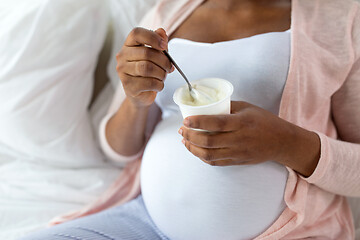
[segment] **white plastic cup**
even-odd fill
[[[175,90],[173,97],[174,102],[179,106],[181,112],[184,119],[189,116],[198,115],[213,115],[226,114],[230,114],[231,108],[231,102],[230,98],[233,92],[233,85],[228,81],[223,79],[217,78],[205,78],[191,82],[192,86],[194,84],[202,85],[211,88],[219,90],[222,94],[222,98],[218,101],[207,105],[197,106],[193,106],[182,103],[181,98],[181,88],[188,88],[187,84]]]

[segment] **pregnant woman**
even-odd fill
[[[354,239],[352,216],[345,196],[360,196],[360,51],[360,5],[350,0],[206,0],[162,0],[143,20],[143,28],[136,28],[130,33],[117,57],[118,65],[117,70],[121,82],[108,116],[103,120],[101,131],[104,151],[114,160],[129,163],[125,171],[132,172],[132,178],[118,190],[123,193],[117,200],[122,201],[141,188],[141,195],[130,202],[93,215],[65,223],[36,234],[25,239],[138,239],[210,240],[253,239]],[[212,77],[227,79],[234,85],[231,115],[192,116],[183,120],[180,112],[172,99],[173,92],[185,83],[162,52],[167,49],[191,80]],[[208,131],[195,131],[190,128],[204,129]]]

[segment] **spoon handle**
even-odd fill
[[[192,87],[189,81],[183,72],[180,68],[172,58],[166,50],[163,51],[163,52],[165,55],[170,61],[179,72],[185,80],[187,82],[189,89],[190,93],[192,91]]]

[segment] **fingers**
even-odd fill
[[[172,72],[172,65],[169,60],[163,53],[151,48],[147,47],[129,47],[124,49],[123,54],[127,56],[126,60],[130,62],[135,61],[149,61],[155,64],[161,68],[165,71],[169,73]]]
[[[239,158],[239,156],[237,156],[236,151],[232,150],[235,148],[204,148],[194,145],[190,142],[184,139],[183,138],[183,143],[188,150],[194,155],[204,162],[212,166],[222,166],[245,165],[258,163],[253,161],[252,160],[244,157]]]
[[[213,132],[228,132],[237,130],[241,129],[242,125],[238,115],[236,114],[229,114],[225,115],[201,115],[186,117],[183,123],[185,127],[192,128],[201,129]]]
[[[142,28],[137,27],[133,29],[128,36],[125,42],[125,46],[131,47],[134,46],[139,46],[146,45],[150,46],[155,49],[162,51],[167,49],[167,38],[163,38],[161,35],[156,32]],[[159,30],[160,33],[162,33],[162,30]]]
[[[142,28],[135,28],[129,35],[122,50],[117,55],[117,72],[119,73],[120,79],[124,75],[129,75],[134,77],[155,78],[160,80],[164,80],[166,76],[166,73],[171,72],[174,70],[172,65],[167,57],[161,52],[165,49],[167,49],[167,37],[166,32],[162,29],[155,30],[156,32]],[[163,47],[158,45],[162,43],[166,43]],[[149,45],[149,47],[143,45]]]
[[[168,37],[165,30],[162,28],[160,28],[154,31],[161,36],[161,37],[167,41],[168,41]]]
[[[246,102],[242,101],[231,101],[231,112],[232,114],[237,113],[242,110],[247,108],[252,106],[254,106]]]
[[[233,154],[229,148],[219,148],[215,149],[209,148],[202,148],[194,145],[189,142],[190,141],[183,140],[183,143],[188,150],[193,154],[202,160],[212,165],[211,161],[212,162],[218,160],[222,160],[229,159],[231,158]]]
[[[149,78],[141,77],[135,77],[128,75],[123,75],[121,78],[122,83],[125,90],[127,94],[128,94],[132,97],[135,97],[142,93],[151,91],[158,92],[162,91],[164,87],[164,82],[155,78],[153,78],[147,77]]]
[[[199,147],[206,148],[225,148],[238,145],[240,141],[238,138],[239,135],[234,133],[235,132],[206,132],[194,130],[184,127],[183,127],[179,129],[179,133],[182,135],[185,140],[190,142],[190,143]]]
[[[241,129],[245,125],[249,126],[253,123],[254,119],[252,118],[252,114],[245,113],[250,111],[252,109],[257,109],[257,107],[246,102],[240,101],[231,101],[231,114],[221,115],[200,115],[187,117],[183,122],[186,127],[190,128],[194,128],[201,129],[214,132],[222,132],[235,131]]]
[[[241,162],[233,160],[234,159],[225,159],[223,160],[207,161],[203,161],[206,163],[213,166],[226,166],[243,165],[247,165],[254,164],[253,162],[249,161],[241,161]]]
[[[161,81],[163,81],[164,80],[166,76],[166,72],[161,68],[157,65],[151,62],[147,61],[136,61],[132,62],[129,62],[125,63],[125,67],[123,70],[124,73],[128,75],[136,77],[155,78]]]
[[[172,67],[170,62],[162,52],[162,51],[167,50],[168,40],[165,30],[160,29],[153,31],[142,28],[136,28],[131,31],[126,40],[124,45],[121,50],[116,56],[117,62],[116,70],[124,88],[126,95],[136,106],[150,106],[154,101],[158,92],[164,88],[164,82],[167,72],[173,72]]]

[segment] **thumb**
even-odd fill
[[[157,28],[159,29],[155,30],[156,33],[160,35],[163,39],[167,41],[168,39],[168,37],[165,30],[162,28]]]
[[[240,112],[242,110],[250,106],[250,104],[246,102],[242,101],[231,101],[231,114],[235,114]]]
[[[165,30],[163,28],[159,28],[156,30],[154,31],[164,39],[167,44],[168,40],[168,37]]]

